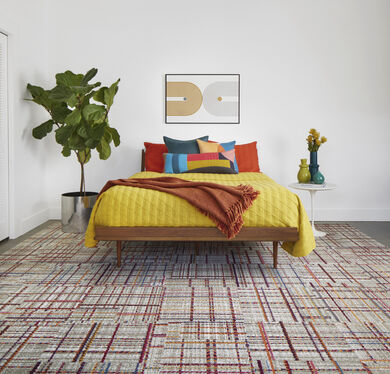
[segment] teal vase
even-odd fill
[[[310,162],[309,169],[311,176],[311,181],[314,182],[314,175],[318,172],[318,168],[319,166],[317,162],[317,152],[310,152]]]
[[[313,182],[316,184],[323,184],[325,182],[325,178],[322,173],[319,170],[314,174],[313,178]]]

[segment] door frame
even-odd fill
[[[0,77],[1,83],[1,94],[2,98],[0,104],[1,116],[0,120],[1,124],[1,140],[0,145],[2,148],[4,158],[1,162],[1,175],[5,183],[3,185],[1,193],[1,198],[2,204],[4,203],[4,209],[1,215],[1,225],[0,240],[8,239],[10,236],[9,199],[9,120],[9,109],[8,98],[9,94],[8,89],[8,43],[8,35],[0,31],[1,57],[0,55],[1,63]]]
[[[7,104],[8,126],[8,231],[9,239],[17,238],[18,234],[15,222],[15,195],[14,190],[15,182],[14,157],[14,132],[12,131],[14,122],[14,115],[13,111],[14,105],[14,76],[15,78],[14,69],[14,64],[16,63],[15,52],[15,45],[14,41],[17,28],[16,24],[7,19],[2,20],[0,15],[0,32],[7,36]]]

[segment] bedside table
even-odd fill
[[[338,187],[334,184],[330,183],[320,184],[322,185],[316,184],[294,183],[292,183],[288,186],[295,189],[310,191],[311,201],[311,223],[313,231],[314,236],[317,237],[321,237],[327,235],[325,234],[327,233],[316,230],[314,224],[314,203],[315,195],[317,191],[323,191],[332,190]]]

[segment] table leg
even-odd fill
[[[321,237],[327,235],[325,234],[327,233],[316,230],[315,226],[314,225],[314,202],[316,190],[310,190],[311,202],[311,222],[313,233],[315,237]]]

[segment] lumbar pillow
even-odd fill
[[[164,142],[167,147],[169,153],[186,154],[193,154],[200,153],[198,144],[197,143],[197,139],[187,140],[179,140],[163,136]],[[208,140],[208,136],[204,136],[199,138],[197,138],[207,142]]]
[[[169,153],[165,154],[165,160],[164,173],[206,173],[229,174],[238,174],[234,167],[235,153],[234,149],[229,151],[217,153],[187,154],[175,154]]]

